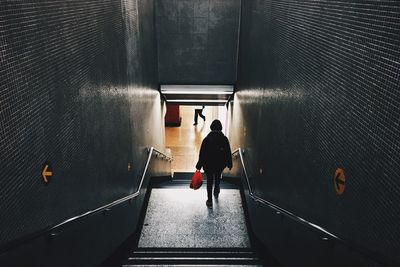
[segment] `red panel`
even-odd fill
[[[171,104],[167,104],[167,111],[165,117],[165,123],[168,127],[168,125],[176,126],[180,126],[180,118],[179,105]]]

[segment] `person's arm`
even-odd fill
[[[202,170],[201,169],[204,165],[206,149],[205,146],[206,140],[204,139],[201,145],[199,156],[199,159],[196,165],[196,169],[198,170]]]
[[[230,169],[232,169],[232,155],[229,141],[225,136],[226,144],[226,150],[227,152],[226,157],[227,167]]]

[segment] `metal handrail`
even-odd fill
[[[279,214],[285,215],[293,219],[314,229],[322,232],[326,235],[341,240],[339,237],[332,233],[331,233],[323,228],[300,217],[264,199],[258,196],[254,195],[253,191],[252,190],[247,171],[244,161],[243,155],[244,153],[243,149],[239,148],[232,153],[232,157],[236,154],[238,154],[240,158],[241,163],[244,173],[249,191],[249,194],[251,198],[255,201],[268,206],[277,211],[278,215]]]
[[[137,197],[140,193],[141,188],[144,181],[151,158],[153,152],[157,153],[158,155],[162,155],[165,159],[170,161],[173,159],[153,147],[151,147],[148,151],[148,156],[144,170],[141,179],[140,183],[136,192],[105,205],[90,211],[88,211],[82,214],[68,219],[56,225],[51,228],[52,229],[62,226],[68,223],[90,215],[98,212],[102,210],[106,210],[112,208],[112,207],[131,199]]]
[[[101,211],[109,211],[113,207],[124,202],[132,199],[137,197],[140,193],[147,171],[153,152],[158,156],[160,156],[164,160],[172,161],[174,159],[161,152],[153,147],[148,148],[148,156],[144,170],[138,188],[136,192],[95,209],[88,211],[84,213],[65,220],[64,221],[53,226],[25,237],[16,240],[4,245],[0,249],[0,253],[8,250],[13,247],[17,246],[28,241],[36,238],[44,234],[49,233],[53,236],[58,235],[54,233],[56,229],[60,227],[76,221],[85,217],[92,215]]]
[[[238,148],[232,154],[232,158],[237,154],[239,155],[241,163],[244,173],[248,187],[249,195],[252,200],[267,206],[275,210],[277,215],[282,215],[290,218],[294,220],[328,236],[358,251],[366,256],[371,258],[375,260],[388,266],[397,266],[396,263],[391,260],[386,259],[379,255],[365,248],[363,248],[348,241],[344,240],[336,235],[328,231],[322,227],[308,221],[268,201],[260,197],[255,195],[252,191],[251,185],[249,180],[249,176],[245,165],[243,156],[244,154],[244,149]],[[325,235],[322,240],[326,241],[329,240]]]

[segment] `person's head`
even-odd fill
[[[222,125],[220,121],[219,120],[215,120],[211,123],[210,128],[213,131],[222,131]]]

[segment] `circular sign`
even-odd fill
[[[345,183],[346,179],[345,177],[344,170],[341,168],[337,168],[339,169],[336,169],[334,177],[334,186],[335,190],[338,195],[342,195],[345,189]]]

